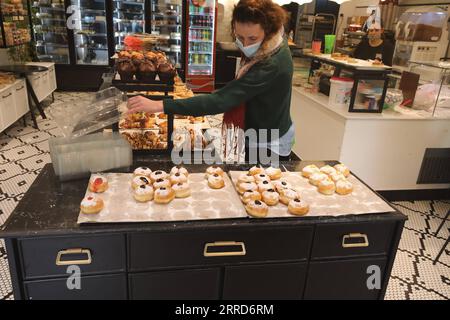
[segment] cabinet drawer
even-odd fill
[[[146,233],[134,233],[129,236],[129,268],[133,271],[137,271],[155,268],[165,268],[177,266],[185,266],[206,265],[228,263],[255,262],[293,260],[306,260],[309,253],[312,236],[312,227],[295,227],[291,228],[274,228],[270,229],[264,228],[242,228],[231,230],[184,232]]]
[[[67,282],[67,278],[59,279],[46,280],[28,281],[24,283],[27,299],[40,300],[119,300],[123,300],[127,299],[127,283],[125,274],[120,274],[118,275],[88,276],[81,275],[80,282],[80,289],[68,289]]]
[[[215,299],[219,299],[220,277],[220,268],[197,270],[192,270],[170,271],[156,272],[137,274],[133,274],[129,276],[130,286],[130,297],[133,299],[153,299],[176,300],[194,300]]]
[[[234,300],[234,299],[257,300],[265,299],[276,300],[281,299],[285,300],[302,299],[306,273],[306,263],[286,263],[284,264],[273,264],[242,266],[236,266],[226,267],[225,271],[223,293],[223,299]]]
[[[369,222],[371,223],[321,225],[317,226],[314,238],[312,254],[312,259],[338,257],[368,255],[380,254],[385,255],[389,252],[390,245],[393,239],[396,222]]]
[[[26,279],[30,279],[43,277],[65,276],[68,265],[79,265],[83,274],[89,274],[101,272],[121,272],[126,270],[125,237],[122,235],[108,235],[96,236],[88,235],[90,236],[68,237],[59,237],[32,239],[24,239],[20,240],[20,245],[22,257],[24,274]],[[59,254],[60,255],[59,262],[57,262]],[[83,249],[82,253],[78,249]]]
[[[385,280],[384,277],[384,272],[386,265],[386,258],[379,258],[377,259],[356,259],[343,261],[321,262],[316,262],[310,263],[309,267],[307,283],[305,291],[305,299],[349,299],[353,300],[358,299],[365,300],[382,298],[378,289],[369,289],[367,282],[370,277],[369,283],[373,285],[372,278],[375,274],[372,270],[368,270],[369,266],[374,266],[379,267],[380,273],[380,279],[379,283],[381,289]]]

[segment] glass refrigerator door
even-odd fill
[[[76,55],[76,64],[93,65],[108,65],[109,59],[108,46],[106,13],[105,6],[105,0],[71,0],[71,4],[76,6],[77,15],[75,17],[74,22],[75,26],[73,31],[74,33],[74,43]]]
[[[34,2],[31,8],[32,14],[34,38],[35,37],[37,58],[41,61],[48,62],[53,62],[61,64],[69,64],[69,59],[68,38],[66,24],[65,9],[63,0],[56,0],[51,3],[41,4]]]
[[[30,27],[26,0],[2,0],[0,3],[2,12],[3,20],[3,25],[5,37],[2,42],[6,47],[10,47],[20,45],[31,41],[30,29],[28,28]]]
[[[189,25],[188,58],[188,75],[204,75],[211,76],[213,73],[213,64],[215,21],[215,0],[208,0],[204,1],[196,0],[189,0]]]
[[[172,63],[177,69],[183,68],[181,48],[182,36],[182,19],[183,21],[182,12],[183,0],[152,0],[151,5],[152,5],[151,12],[151,34],[160,35],[160,39],[156,49],[165,52]]]
[[[136,0],[132,1],[122,0],[113,0],[113,18],[114,28],[115,46],[115,50],[119,51],[125,48],[123,42],[126,36],[133,33],[143,33],[145,24],[145,7],[144,0]]]

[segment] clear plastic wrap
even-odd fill
[[[121,115],[121,109],[126,107],[127,95],[116,88],[109,88],[90,95],[88,98],[76,102],[69,107],[67,106],[67,102],[54,103],[48,110],[49,115],[55,121],[62,131],[65,137],[80,137],[104,128],[118,122]]]

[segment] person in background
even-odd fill
[[[364,60],[373,60],[377,59],[386,65],[391,66],[393,57],[394,50],[394,46],[390,41],[385,39],[384,35],[384,31],[379,23],[377,22],[371,24],[367,32],[367,39],[362,40],[355,50],[353,57]]]
[[[285,9],[288,14],[289,19],[287,25],[286,23],[285,30],[286,34],[291,34],[291,31],[293,35],[295,38],[297,20],[298,16],[299,7],[300,5],[298,3],[292,2],[291,3],[283,5],[282,8]]]

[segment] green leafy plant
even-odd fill
[[[9,58],[16,63],[23,63],[33,61],[35,61],[37,57],[36,56],[35,47],[34,42],[30,42],[24,44],[11,47],[8,48],[7,51]]]

